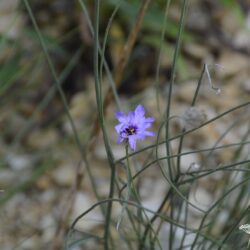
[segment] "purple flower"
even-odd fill
[[[128,141],[130,146],[133,151],[136,149],[136,141],[138,140],[142,140],[147,136],[155,136],[155,134],[156,133],[145,130],[152,126],[153,121],[154,123],[154,118],[149,117],[147,118],[143,115],[145,115],[145,110],[143,106],[142,105],[138,105],[135,110],[136,111],[130,111],[127,116],[124,112],[117,112],[115,113],[116,117],[120,123],[119,124],[115,126],[116,131],[118,134],[118,142],[119,144],[123,142],[124,141]]]

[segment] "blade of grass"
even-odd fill
[[[120,110],[120,104],[119,97],[117,92],[116,85],[114,80],[107,62],[104,56],[103,58],[103,62],[106,73],[109,80],[110,87],[112,90],[115,100],[116,105],[118,110]],[[87,21],[88,25],[88,26],[93,37],[94,37],[94,29],[85,4],[83,0],[78,0],[79,3],[83,11]],[[100,44],[98,46],[99,53],[101,56],[104,52],[101,49]],[[116,8],[114,11],[114,16],[116,12]],[[117,5],[117,9],[118,7],[120,5]],[[111,20],[112,22],[112,17]]]
[[[96,100],[98,111],[98,118],[103,135],[103,139],[107,156],[111,171],[110,187],[109,194],[109,199],[113,198],[114,193],[116,170],[115,166],[113,153],[110,144],[108,135],[106,129],[104,114],[103,107],[102,94],[99,75],[99,20],[100,0],[95,0],[94,23],[94,66],[95,84]],[[104,249],[109,250],[110,227],[112,208],[112,202],[109,202],[106,212],[106,216],[104,236]]]
[[[12,143],[12,147],[13,147],[17,146],[30,129],[34,124],[36,115],[38,114],[48,105],[55,95],[57,90],[55,85],[53,85],[49,90],[42,100],[38,105],[33,112],[31,117],[27,120],[26,125],[21,129],[20,130],[15,137],[15,138]],[[81,48],[77,50],[77,51],[66,66],[59,77],[58,80],[59,85],[61,86],[64,81],[70,73],[76,64],[78,63],[81,56],[83,52],[83,48]]]
[[[160,88],[159,78],[160,70],[160,66],[162,58],[162,53],[164,41],[165,33],[166,33],[167,21],[168,12],[171,1],[172,0],[167,0],[166,2],[164,18],[162,29],[160,42],[160,46],[158,55],[158,59],[156,69],[155,83],[156,93],[156,99],[158,112],[160,113],[159,95]]]

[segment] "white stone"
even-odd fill
[[[41,229],[43,232],[42,236],[43,242],[48,242],[52,241],[54,236],[55,236],[56,229],[56,225],[55,220],[51,215],[47,214],[41,219],[40,224]]]
[[[97,207],[87,214],[80,220],[78,222],[75,227],[75,229],[82,231],[89,231],[98,225],[103,224],[104,220],[100,210],[100,207]],[[72,216],[72,222],[80,215],[88,209],[93,205],[94,205],[96,201],[92,200],[90,196],[85,193],[81,192],[79,192],[76,196],[75,204],[74,204]]]
[[[63,165],[54,170],[52,174],[52,178],[60,185],[65,186],[70,186],[74,183],[76,174],[75,171],[75,166],[70,164],[66,164],[64,165]]]
[[[145,182],[147,183],[142,184],[142,190],[144,190],[144,196],[146,192],[148,196],[143,199],[142,200],[142,205],[146,208],[153,211],[157,211],[158,208],[161,203],[165,193],[167,185],[166,180],[158,179],[153,179],[150,181]],[[149,219],[150,218],[154,215],[153,214],[149,212],[146,212],[146,213]]]
[[[201,209],[205,211],[210,208],[210,207],[213,203],[213,199],[210,193],[209,193],[203,188],[199,187],[194,190],[191,191],[189,198],[189,202],[194,205],[194,206],[189,205],[189,208],[193,214],[198,216],[203,215],[203,213],[194,207],[195,206]]]
[[[193,153],[189,153],[191,154],[182,155],[181,158],[181,172],[185,173],[190,171],[194,171],[198,169],[199,169],[199,160],[197,154]],[[182,152],[189,152],[193,150],[191,149],[187,149],[183,148]]]
[[[7,155],[6,160],[6,161],[13,170],[23,170],[31,167],[34,161],[34,158],[32,156],[28,155],[20,155],[12,153],[11,153]]]
[[[15,171],[12,171],[8,169],[3,169],[2,171],[1,169],[0,180],[0,189],[4,189],[4,187],[9,187],[13,185],[13,182],[14,184],[16,180],[16,176],[14,172]]]

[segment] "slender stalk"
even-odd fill
[[[158,55],[158,59],[156,69],[156,78],[155,82],[156,94],[156,99],[158,112],[160,112],[159,94],[160,90],[160,82],[159,84],[160,67],[163,53],[162,52],[163,47],[164,43],[164,39],[167,25],[167,20],[168,12],[171,1],[172,0],[167,0],[166,2],[164,18],[161,35],[161,39],[159,51]]]
[[[103,109],[102,94],[99,75],[99,54],[98,56],[99,50],[99,16],[100,4],[100,0],[95,0],[95,4],[94,25],[94,68],[95,82],[96,100],[98,111],[98,117],[103,136],[104,143],[107,156],[111,171],[109,198],[113,198],[115,185],[115,179],[116,173],[113,154],[111,148],[108,135],[106,129]],[[111,220],[112,206],[112,202],[109,202],[107,207],[105,224],[104,237],[104,249],[109,250],[110,227]]]
[[[205,72],[206,66],[205,68],[205,64],[204,64],[200,77],[198,81],[198,84],[193,98],[191,106],[194,106],[196,102],[200,88],[202,82],[203,76]]]
[[[171,78],[170,80],[168,92],[168,98],[166,110],[166,118],[167,122],[168,120],[170,116],[171,107],[172,91],[173,86],[175,79],[176,72],[177,60],[179,52],[181,41],[181,35],[183,30],[184,22],[184,18],[186,10],[186,0],[183,0],[181,12],[181,15],[179,27],[176,44],[174,54],[172,66]],[[167,156],[171,155],[170,149],[169,134],[169,122],[166,123],[166,152]],[[168,166],[170,178],[171,180],[173,179],[172,168],[170,159],[168,159]]]
[[[135,185],[133,182],[132,173],[130,167],[130,163],[128,155],[128,143],[126,146],[127,171],[127,175],[128,185],[127,183],[128,191],[128,198],[130,195],[132,191],[133,193],[135,198],[137,202],[137,203],[141,205],[140,196],[139,198],[139,193],[138,193]],[[148,232],[150,229],[154,233],[154,237],[156,240],[160,249],[162,249],[161,245],[160,244],[156,234],[152,226],[152,224],[144,210],[145,209],[142,209],[142,213],[143,213],[148,222],[147,221],[147,226]],[[139,247],[140,249],[141,242],[140,240]],[[141,219],[144,219],[142,218],[144,217],[140,216]],[[127,205],[126,203],[126,207],[127,209]],[[142,221],[139,222],[142,223]],[[144,241],[146,240],[145,238]],[[127,199],[126,201],[128,201]]]
[[[177,174],[178,180],[181,174],[181,162],[182,148],[184,140],[185,134],[185,129],[183,129],[182,132],[182,134],[179,141],[178,153],[177,160]],[[203,76],[205,72],[205,64],[201,73],[201,75],[198,81],[197,87],[192,101],[191,106],[195,106],[198,95],[202,81]],[[181,248],[182,246],[185,238],[185,234],[184,234],[181,241]],[[187,209],[186,210],[185,221],[185,226],[187,222]],[[174,237],[175,234],[173,234],[170,238]],[[170,229],[172,229],[172,225],[171,224]],[[170,235],[172,231],[173,230],[170,230]],[[186,206],[187,207],[188,207],[188,202]],[[173,210],[171,206],[171,211]],[[171,245],[171,242],[170,243]],[[170,248],[171,250],[171,247]]]
[[[128,142],[127,142],[125,147],[126,155],[126,164],[127,162],[126,166],[127,180],[127,190],[128,190],[126,195],[125,197],[125,201],[128,201],[131,195],[131,191],[133,187],[132,186],[132,175],[130,169],[128,154]],[[122,205],[122,210],[119,218],[117,224],[117,230],[119,230],[119,227],[121,222],[124,215],[124,213],[127,208],[127,203],[124,203],[123,207]]]
[[[184,219],[185,217],[184,222],[185,227],[182,239],[181,238],[180,247],[178,248],[183,249],[183,245],[187,234],[186,232],[188,217],[188,205],[189,204],[185,203],[185,209],[184,213],[185,213]]]
[[[178,149],[177,164],[177,175],[179,176],[181,173],[181,157],[182,153],[180,152],[182,152],[182,148],[184,139],[184,135],[180,137],[179,145]],[[186,131],[184,130],[181,132],[183,133]]]

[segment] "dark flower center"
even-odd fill
[[[132,126],[132,125],[124,129],[121,133],[121,135],[125,137],[130,136],[136,134],[137,130],[137,127],[136,126]]]

